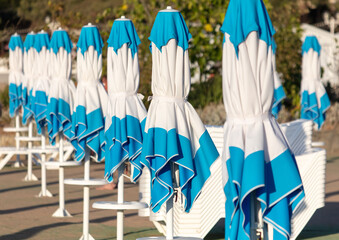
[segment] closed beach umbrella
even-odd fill
[[[273,66],[274,74],[273,72],[274,84],[274,101],[272,107],[272,114],[276,117],[274,118],[278,118],[278,114],[281,109],[282,104],[282,100],[286,97],[279,75],[276,69],[276,49],[275,42],[273,42],[273,48],[272,46],[273,54]]]
[[[60,28],[53,33],[50,43],[50,64],[49,62],[51,78],[48,95],[47,117],[46,118],[50,142],[54,145],[56,141],[56,137],[59,136],[59,164],[61,164],[64,160],[64,153],[63,146],[64,136],[70,142],[74,136],[72,133],[72,121],[71,123],[74,101],[75,87],[70,78],[71,76],[71,57],[72,43],[66,31]],[[53,214],[54,217],[66,217],[70,215],[65,208],[64,189],[64,167],[59,166],[59,207]]]
[[[178,10],[166,9],[158,13],[150,34],[152,57],[152,98],[146,120],[141,162],[150,169],[151,177],[151,199],[150,206],[154,213],[159,211],[161,206],[169,200],[168,206],[172,200],[176,184],[183,198],[183,209],[188,213],[194,202],[198,197],[204,184],[210,175],[210,168],[219,155],[215,146],[194,108],[187,100],[189,94],[191,82],[190,75],[190,63],[188,51],[189,41],[191,37],[183,17]],[[173,178],[173,174],[177,170],[177,177]],[[167,232],[167,237],[172,233]]]
[[[131,20],[122,18],[114,21],[108,41],[107,68],[107,74],[108,94],[109,98],[105,126],[106,147],[105,156],[105,178],[112,182],[113,172],[117,170],[120,165],[127,161],[131,163],[132,169],[131,180],[135,183],[141,174],[142,166],[140,160],[140,155],[142,148],[143,133],[146,115],[146,110],[140,98],[137,93],[139,85],[139,74],[138,47],[140,40]]]
[[[71,133],[71,125],[72,127],[71,119],[74,101],[73,100],[75,92],[75,87],[73,83],[70,79],[71,75],[71,57],[72,43],[66,31],[61,29],[58,29],[53,34],[50,43],[50,54],[49,63],[51,76],[48,94],[48,109],[47,118],[49,137],[52,144],[54,145],[58,133],[63,134],[69,141],[74,137]]]
[[[33,117],[34,113],[32,108],[33,104],[33,99],[32,94],[36,76],[36,64],[35,64],[37,53],[34,47],[34,43],[36,35],[36,34],[32,32],[28,34],[27,35],[24,42],[24,80],[22,86],[23,92],[22,90],[23,104],[23,118],[22,120],[23,124],[26,124],[28,120],[32,117]]]
[[[316,124],[319,130],[324,123],[326,116],[325,114],[330,106],[330,101],[325,89],[321,82],[320,75],[321,70],[320,61],[320,57],[321,47],[316,37],[314,36],[307,36],[304,41],[302,48],[302,70],[301,93],[301,118],[311,120]]]
[[[71,143],[76,147],[76,152],[75,156],[77,161],[83,160],[85,156],[85,151],[87,147],[94,152],[98,161],[101,161],[104,157],[104,146],[105,142],[104,135],[104,112],[107,108],[107,93],[101,81],[102,65],[102,53],[103,41],[96,26],[88,24],[82,28],[77,45],[77,77],[78,83],[75,98],[75,109],[72,120],[72,130],[76,136]]]
[[[13,117],[18,114],[19,109],[22,104],[22,92],[23,70],[23,54],[24,48],[22,40],[20,35],[15,34],[11,36],[9,44],[9,65],[10,69],[9,76],[9,102],[10,116]]]
[[[262,0],[230,0],[223,25],[221,29],[224,34],[223,53],[223,94],[224,102],[227,113],[227,120],[224,126],[224,147],[222,156],[224,188],[226,198],[225,239],[250,239],[251,229],[256,228],[253,218],[258,218],[268,224],[273,231],[274,239],[289,239],[291,232],[291,216],[304,197],[303,187],[295,159],[282,132],[276,120],[271,113],[271,108],[273,103],[274,83],[273,51],[272,49],[274,29]],[[260,215],[255,211],[258,204]]]
[[[50,56],[49,43],[50,41],[48,33],[42,31],[37,34],[34,44],[34,48],[37,50],[36,63],[37,77],[36,82],[33,87],[33,100],[34,98],[33,110],[37,126],[38,133],[41,134],[42,130],[47,124],[46,119],[47,115],[48,95],[49,85],[50,81],[49,76],[49,68]]]

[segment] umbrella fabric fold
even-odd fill
[[[72,133],[72,117],[74,100],[75,88],[74,83],[70,80],[71,74],[71,52],[73,45],[66,31],[64,30],[56,30],[53,34],[50,43],[50,74],[51,76],[48,97],[47,116],[46,118],[50,142],[54,145],[58,134],[60,131],[66,137],[68,141],[72,140],[74,136]]]
[[[24,48],[21,36],[17,34],[11,36],[9,44],[9,65],[10,69],[9,76],[9,111],[11,118],[18,114],[19,109],[22,105],[22,93],[23,71],[23,54]]]
[[[280,112],[282,104],[282,100],[286,98],[285,92],[283,87],[278,73],[276,69],[276,46],[275,41],[272,46],[273,54],[273,66],[274,74],[273,72],[274,84],[274,101],[272,107],[272,113],[276,119],[277,117],[278,119],[278,113]]]
[[[35,64],[37,53],[35,49],[34,48],[34,44],[36,36],[36,34],[34,33],[28,33],[24,42],[24,80],[22,86],[23,110],[23,114],[22,123],[25,124],[27,123],[28,119],[32,118],[34,115],[33,109],[34,101],[32,93],[36,78],[36,64]]]
[[[227,10],[223,25],[221,29],[224,34],[223,55],[223,92],[224,102],[227,113],[227,120],[224,126],[224,146],[222,158],[223,164],[223,179],[226,198],[225,239],[250,239],[251,225],[251,197],[260,203],[263,221],[272,226],[274,239],[289,239],[291,232],[291,220],[292,214],[304,198],[303,186],[295,159],[281,130],[276,120],[271,113],[274,91],[274,69],[272,44],[275,31],[272,25],[262,0],[231,0]]]
[[[113,181],[113,174],[124,161],[130,161],[132,168],[131,181],[136,182],[141,175],[143,166],[140,161],[142,146],[144,126],[147,112],[137,92],[139,85],[139,74],[138,47],[140,40],[133,24],[131,20],[118,19],[114,21],[108,41],[107,65],[108,91],[108,105],[105,126],[106,149],[105,152],[105,178],[109,181]]]
[[[152,56],[152,90],[153,96],[147,115],[141,162],[150,169],[151,177],[151,199],[150,208],[156,213],[165,202],[172,197],[174,191],[173,176],[173,167],[178,169],[178,178],[176,182],[182,195],[184,211],[189,212],[194,202],[198,197],[204,184],[211,174],[210,168],[219,155],[215,146],[199,117],[192,106],[187,100],[190,88],[190,64],[188,52],[189,41],[191,36],[181,13],[175,10],[164,10],[159,12],[155,20],[150,36]]]
[[[49,77],[49,66],[50,58],[49,43],[50,41],[48,33],[44,32],[41,32],[36,35],[35,43],[34,41],[34,47],[37,52],[36,61],[37,77],[36,82],[33,87],[33,110],[37,126],[38,133],[41,134],[42,128],[46,126],[47,124],[46,120],[47,114],[48,97],[49,85],[50,80]]]
[[[101,161],[104,157],[105,138],[104,133],[105,115],[103,111],[106,111],[107,107],[107,94],[100,80],[102,71],[102,54],[103,41],[96,26],[92,25],[87,25],[82,28],[77,45],[77,73],[78,83],[75,98],[75,110],[72,117],[72,131],[76,137],[71,141],[76,150],[75,157],[78,162],[85,158],[85,150],[88,146],[96,155],[97,160]]]
[[[311,120],[317,125],[318,129],[321,128],[326,118],[326,112],[330,106],[330,101],[325,89],[322,83],[321,84],[320,73],[321,69],[320,64],[320,55],[321,47],[316,37],[314,36],[307,36],[302,46],[302,70],[301,93],[301,118]]]

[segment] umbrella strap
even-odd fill
[[[264,113],[256,115],[248,116],[244,116],[236,117],[231,115],[227,115],[227,122],[232,122],[238,124],[250,124],[255,122],[262,121],[272,118],[273,118],[273,116],[271,112],[264,112]]]
[[[183,102],[187,102],[187,97],[184,97],[180,98],[182,97],[166,96],[161,96],[153,95],[148,97],[148,101],[155,100],[155,101],[172,102],[182,103]]]

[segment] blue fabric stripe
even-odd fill
[[[27,53],[30,48],[33,48],[36,35],[34,34],[29,33],[28,35],[27,33],[27,35],[24,42],[24,49]]]
[[[228,6],[226,14],[224,20],[223,24],[220,30],[224,33],[230,34],[230,41],[234,46],[237,57],[239,51],[238,47],[247,37],[250,33],[254,31],[258,32],[260,39],[266,42],[268,47],[274,44],[273,36],[275,33],[273,26],[268,14],[265,6],[262,0],[231,0]]]
[[[105,177],[109,182],[113,181],[113,173],[117,170],[121,163],[128,160],[134,166],[134,170],[132,178],[132,182],[136,182],[141,175],[143,166],[140,161],[141,160],[140,155],[142,148],[143,135],[145,124],[146,119],[140,122],[138,118],[128,115],[124,118],[120,119],[116,117],[112,117],[112,123],[108,130],[105,133],[106,144],[105,157]]]
[[[35,92],[34,105],[34,112],[35,118],[37,125],[38,134],[41,134],[42,130],[47,124],[46,120],[47,114],[48,97],[47,97],[45,92],[43,91],[37,91]]]
[[[78,50],[80,48],[82,54],[84,55],[84,54],[88,49],[91,46],[95,47],[93,48],[98,52],[98,58],[101,54],[102,53],[103,41],[100,35],[99,31],[97,27],[93,25],[94,26],[86,26],[82,27],[77,46]]]
[[[10,39],[8,47],[13,51],[15,51],[16,47],[18,47],[23,51],[24,49],[22,39],[20,35],[12,35]]]
[[[173,188],[171,168],[171,163],[177,164],[179,170],[180,186],[184,199],[184,210],[189,213],[193,203],[199,195],[202,187],[207,179],[210,175],[210,166],[219,155],[217,150],[207,131],[205,131],[199,139],[200,147],[194,156],[191,149],[191,142],[187,138],[177,134],[176,129],[172,129],[167,132],[164,128],[150,128],[144,136],[143,149],[141,159],[142,164],[149,168],[151,173],[151,201],[150,206],[153,212],[158,212],[160,208],[173,194]]]
[[[41,50],[44,47],[46,47],[47,51],[49,48],[49,43],[50,41],[48,33],[44,32],[42,33],[38,33],[35,38],[34,47],[37,51],[39,54]]]
[[[66,137],[68,141],[72,140],[74,136],[71,131],[72,124],[71,119],[72,119],[70,107],[69,103],[68,103],[62,99],[51,98],[50,101],[47,106],[47,114],[46,118],[48,131],[49,135],[49,139],[53,146],[54,144],[55,146],[55,141],[57,136],[59,132],[63,132],[64,136]]]
[[[317,38],[314,36],[307,36],[304,41],[303,45],[302,46],[302,56],[305,52],[306,53],[311,49],[312,49],[320,55],[321,47],[319,43]]]
[[[311,120],[318,125],[318,129],[320,129],[324,122],[326,118],[326,113],[325,113],[330,106],[330,101],[328,96],[326,92],[320,99],[321,105],[322,106],[318,106],[318,103],[316,93],[309,94],[307,90],[306,90],[302,93],[301,106],[301,118]]]
[[[99,108],[87,114],[86,113],[86,107],[79,105],[76,109],[72,116],[72,132],[75,136],[71,142],[76,149],[75,158],[78,162],[85,158],[85,152],[86,146],[90,148],[97,156],[99,161],[103,160],[105,153],[104,149],[105,149],[104,118],[101,109]]]
[[[55,30],[51,38],[49,46],[56,55],[61,47],[67,51],[67,53],[70,53],[73,47],[73,45],[69,36],[65,30]]]
[[[14,117],[17,114],[19,109],[22,104],[22,87],[21,83],[18,87],[16,84],[12,83],[10,83],[9,86],[9,109],[10,117]]]
[[[272,106],[272,113],[275,117],[276,119],[278,116],[278,114],[281,109],[282,103],[281,105],[281,101],[286,97],[284,90],[282,86],[281,86],[274,90],[274,102]]]
[[[258,151],[251,154],[245,158],[243,150],[236,147],[229,147],[230,157],[226,162],[229,178],[224,188],[226,196],[226,203],[225,208],[226,212],[225,225],[225,238],[233,240],[238,239],[249,239],[250,231],[251,227],[250,222],[251,215],[250,196],[253,191],[260,202],[263,213],[264,220],[272,224],[275,228],[274,233],[277,236],[273,239],[288,239],[291,232],[290,226],[292,213],[299,204],[304,198],[304,192],[302,188],[302,184],[295,159],[288,149],[270,162],[266,163],[264,151]]]
[[[170,39],[176,39],[178,45],[185,51],[189,48],[189,41],[193,36],[190,34],[184,19],[180,12],[159,12],[157,15],[152,28],[150,36],[148,39],[155,44],[161,52],[162,46],[166,46]],[[150,49],[152,52],[152,46],[150,43]]]
[[[108,42],[108,47],[113,47],[114,50],[116,54],[118,54],[117,50],[121,48],[123,44],[127,43],[129,48],[130,48],[132,53],[132,58],[138,51],[138,46],[141,42],[134,26],[132,21],[128,20],[127,21],[121,20],[115,20],[112,27],[107,44]]]
[[[25,87],[23,90],[23,112],[22,123],[26,125],[29,119],[34,117],[34,113],[32,109],[34,102],[33,96],[32,93],[32,88],[29,92],[29,95],[28,93],[28,89]]]

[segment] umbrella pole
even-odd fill
[[[27,170],[27,174],[25,178],[24,177],[24,181],[36,181],[38,180],[36,176],[33,174],[32,173],[32,157],[33,155],[31,151],[29,151],[28,154]],[[28,135],[29,139],[28,144],[28,150],[31,150],[33,147],[33,143],[31,139],[32,139],[33,135],[33,123],[31,119],[29,121],[29,130]]]
[[[19,129],[20,125],[18,124],[20,124],[19,113],[17,113],[15,119],[15,124],[16,132],[15,136],[16,146],[16,150],[18,151],[20,147],[20,142],[19,138],[20,136]],[[16,167],[18,167],[23,166],[23,165],[20,159],[20,155],[18,153],[16,156],[16,161],[13,166]]]
[[[64,160],[63,157],[64,152],[63,145],[63,135],[60,131],[59,134],[59,164],[60,162],[59,169],[59,207],[56,212],[51,216],[56,217],[71,217],[71,215],[65,208],[64,188],[64,167],[62,166],[61,165]]]
[[[89,240],[94,239],[89,233],[89,203],[90,199],[89,190],[89,186],[87,185],[84,186],[83,207],[83,236],[79,239],[84,240]],[[84,180],[86,181],[90,181],[90,150],[87,146],[86,148],[85,154],[84,173]]]
[[[166,240],[173,240],[174,231],[173,230],[173,198],[173,194],[166,203]]]
[[[123,204],[124,202],[124,178],[123,173],[125,166],[125,164],[123,163],[119,166],[118,173],[118,204]],[[117,211],[117,240],[123,240],[123,236],[124,230],[123,232],[124,224],[124,210],[120,209],[118,210]]]
[[[46,160],[46,153],[44,152],[42,152],[41,161],[41,191],[38,196],[41,197],[52,197],[52,194],[47,190],[46,175],[46,164],[45,166]],[[42,127],[41,131],[41,144],[42,150],[45,150],[46,148],[46,142],[45,131],[45,127]]]

